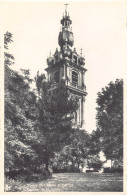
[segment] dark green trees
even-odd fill
[[[52,91],[50,91],[50,83],[48,83],[44,81],[45,79],[44,75],[37,75],[35,81],[36,79],[36,83],[39,95],[38,97],[37,108],[37,127],[38,129],[44,137],[44,141],[40,149],[42,150],[37,155],[41,155],[43,163],[46,165],[47,172],[49,165],[50,161],[54,156],[55,152],[59,152],[64,146],[69,144],[70,142],[70,136],[73,130],[72,129],[72,124],[71,119],[73,118],[73,114],[77,109],[78,106],[76,97],[75,99],[71,97],[70,96],[66,87],[63,80],[61,82],[57,88]]]
[[[21,69],[20,73],[16,71],[12,70],[11,66],[14,62],[14,57],[10,53],[9,55],[8,44],[12,42],[12,34],[8,32],[5,35],[5,76],[5,170],[14,169],[29,168],[33,169],[38,167],[44,163],[48,172],[49,162],[50,164],[50,159],[54,157],[54,153],[60,151],[65,145],[69,144],[70,140],[70,135],[72,131],[71,122],[72,117],[73,119],[73,114],[76,110],[78,106],[76,98],[72,98],[64,84],[64,81],[62,81],[57,89],[52,92],[49,89],[51,84],[45,81],[45,76],[37,74],[35,81],[37,89],[35,92],[30,86],[31,82],[33,82],[30,76],[30,71],[28,70]]]
[[[98,93],[97,104],[98,104],[97,111],[97,125],[101,134],[102,149],[107,159],[122,159],[123,155],[123,80],[121,79],[122,80],[117,79],[114,83],[112,82],[109,83],[107,87],[103,88],[101,92]]]
[[[31,158],[32,160],[34,156],[33,154],[34,152],[31,147],[29,143],[30,136],[33,132],[35,121],[34,123],[35,117],[36,97],[32,91],[31,92],[30,87],[29,85],[31,81],[29,77],[30,76],[29,71],[30,70],[26,71],[22,70],[22,73],[19,74],[18,72],[11,69],[11,65],[14,63],[14,59],[13,55],[9,54],[8,49],[8,44],[13,41],[12,40],[12,34],[8,32],[5,35],[5,64],[4,62],[5,68],[5,121],[4,125],[5,129],[5,170],[14,169],[19,169],[23,167],[24,166],[29,166],[31,161]]]

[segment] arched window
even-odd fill
[[[60,81],[60,71],[56,71],[54,74],[54,82],[59,83]]]
[[[77,85],[78,83],[78,73],[74,71],[72,71],[72,84]]]
[[[64,26],[67,27],[67,21],[65,21]]]

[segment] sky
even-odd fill
[[[89,133],[96,129],[96,111],[97,103],[96,105],[97,93],[103,88],[108,85],[109,82],[114,81],[118,78],[124,78],[127,76],[127,72],[125,66],[127,63],[127,47],[126,43],[127,39],[127,30],[126,25],[127,13],[127,9],[125,1],[110,1],[106,2],[98,1],[84,1],[80,2],[68,1],[68,11],[72,21],[72,30],[74,34],[74,46],[79,54],[82,47],[86,62],[85,67],[87,70],[85,77],[85,82],[88,95],[86,96],[85,109],[85,128]],[[58,41],[58,36],[61,26],[60,21],[62,18],[65,7],[64,5],[65,1],[61,2],[41,1],[33,1],[7,2],[2,1],[0,4],[0,9],[2,26],[2,30],[4,33],[8,31],[12,33],[14,42],[10,46],[10,52],[15,56],[15,63],[12,68],[17,70],[21,69],[30,69],[32,77],[36,76],[37,70],[41,73],[47,73],[43,70],[47,67],[46,60],[51,50],[52,55],[57,47],[59,50]]]

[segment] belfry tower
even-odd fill
[[[67,4],[65,4],[65,12],[61,21],[62,29],[59,34],[58,38],[58,42],[60,47],[60,50],[56,49],[54,55],[50,55],[47,59],[48,68],[44,69],[47,71],[48,81],[52,82],[51,90],[56,89],[59,84],[60,80],[63,79],[65,80],[65,83],[71,94],[78,96],[79,100],[79,108],[75,114],[74,120],[73,121],[74,127],[80,127],[81,129],[84,128],[84,112],[85,96],[87,95],[86,90],[85,83],[84,78],[85,80],[85,72],[87,71],[84,67],[85,63],[85,59],[82,55],[82,49],[80,54],[79,56],[74,47],[74,49],[72,48],[74,44],[74,38],[71,26],[72,22],[70,18],[69,13],[67,13]]]

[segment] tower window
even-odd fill
[[[65,27],[69,26],[68,25],[68,21],[65,21]]]
[[[54,73],[54,82],[59,83],[60,81],[60,71],[58,71]]]
[[[78,73],[74,71],[72,71],[72,84],[77,85],[78,83]]]

